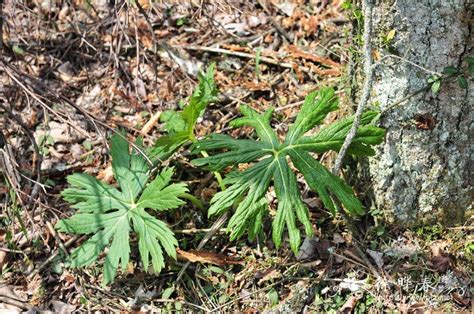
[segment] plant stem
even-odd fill
[[[188,200],[192,202],[195,206],[201,210],[205,211],[205,207],[202,201],[193,195],[189,193],[184,193],[180,195],[180,197]]]
[[[213,172],[213,173],[218,182],[219,185],[222,191],[227,189],[226,188],[226,187],[224,183],[223,184],[223,179],[220,173],[216,171]],[[208,157],[209,157],[208,153],[205,151],[201,151],[202,156],[207,158]]]

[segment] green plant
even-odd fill
[[[194,153],[205,150],[212,151],[226,149],[226,151],[210,157],[196,159],[192,162],[198,166],[204,166],[217,172],[228,166],[256,162],[244,171],[233,170],[223,182],[230,185],[227,189],[218,193],[212,198],[208,216],[220,214],[235,203],[240,202],[228,225],[232,240],[240,238],[247,230],[251,239],[261,231],[263,219],[268,207],[265,195],[272,179],[278,201],[277,211],[273,221],[272,238],[277,247],[281,246],[282,236],[286,224],[289,234],[291,248],[296,252],[300,244],[300,232],[296,224],[296,218],[304,225],[306,234],[311,235],[312,229],[309,219],[309,212],[300,195],[296,175],[292,170],[288,158],[303,175],[310,188],[319,194],[325,206],[335,213],[335,208],[331,197],[338,199],[349,213],[361,215],[364,211],[361,204],[349,186],[312,157],[311,153],[321,153],[331,150],[339,150],[352,124],[353,118],[348,118],[321,128],[317,135],[305,136],[307,132],[322,122],[328,113],[338,108],[338,101],[333,89],[327,88],[308,94],[293,126],[291,125],[284,141],[280,142],[275,132],[270,128],[271,109],[262,115],[247,106],[242,106],[241,111],[244,116],[231,122],[232,127],[249,126],[254,128],[260,141],[236,139],[226,135],[216,134],[194,144]],[[356,155],[372,155],[373,151],[370,146],[381,143],[385,130],[369,124],[377,116],[377,112],[368,112],[363,115],[360,127],[349,149],[349,153]]]
[[[79,211],[70,218],[59,221],[55,227],[60,231],[73,234],[93,235],[79,247],[70,254],[72,267],[88,266],[96,261],[101,251],[109,246],[105,259],[103,283],[107,284],[113,280],[120,263],[123,271],[129,262],[130,252],[130,232],[134,231],[138,238],[138,247],[144,269],[148,270],[150,258],[154,272],[159,272],[164,266],[163,250],[171,257],[176,258],[175,249],[178,245],[173,233],[164,222],[159,220],[146,210],[163,211],[177,207],[185,203],[178,197],[187,191],[186,185],[181,183],[169,185],[173,172],[172,168],[164,169],[147,185],[151,175],[150,166],[140,153],[134,148],[131,152],[127,142],[121,134],[112,136],[111,145],[112,169],[119,188],[112,186],[98,180],[94,177],[84,173],[78,173],[68,176],[67,180],[70,186],[62,192],[63,198]],[[141,146],[140,140],[135,145]]]
[[[443,69],[444,76],[442,77],[438,75],[432,75],[427,78],[427,83],[430,84],[432,93],[435,95],[439,92],[442,82],[449,78],[453,77],[457,79],[458,86],[462,89],[466,90],[468,87],[468,82],[466,78],[474,75],[474,57],[470,56],[465,58],[466,64],[465,68],[460,68],[453,66],[448,66]]]
[[[164,112],[160,120],[165,123],[165,129],[169,135],[160,137],[155,143],[153,147],[147,152],[150,159],[156,162],[165,160],[184,144],[195,141],[194,131],[197,120],[205,109],[207,105],[217,100],[217,95],[218,91],[215,85],[214,78],[214,73],[215,65],[211,64],[205,73],[198,73],[199,84],[190,98],[188,103],[181,112],[170,110]]]

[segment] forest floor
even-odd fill
[[[215,219],[208,219],[206,212],[189,203],[162,216],[175,232],[180,245],[177,261],[167,260],[167,267],[159,274],[145,273],[138,263],[138,256],[134,250],[128,269],[109,286],[101,286],[102,258],[91,267],[76,269],[67,267],[67,253],[83,242],[83,238],[59,233],[53,228],[57,221],[75,213],[59,194],[67,186],[66,176],[76,172],[85,172],[108,182],[112,181],[107,141],[115,128],[125,129],[130,139],[143,135],[145,145],[152,145],[163,133],[163,122],[158,116],[166,110],[180,110],[196,86],[198,71],[215,62],[219,100],[209,106],[197,126],[198,138],[215,131],[243,138],[252,131],[245,128],[231,129],[227,123],[239,115],[238,108],[244,103],[261,112],[271,107],[275,108],[273,127],[282,133],[293,120],[307,93],[323,86],[335,86],[342,108],[328,118],[332,122],[354,110],[350,87],[350,54],[359,55],[358,47],[352,44],[351,36],[361,14],[342,0],[286,1],[186,1],[182,2],[137,0],[133,1],[77,0],[62,1],[34,0],[23,4],[19,1],[7,1],[3,6],[3,52],[0,62],[0,153],[10,166],[0,179],[0,310],[25,311],[38,309],[65,312],[93,310],[146,312],[160,309],[173,311],[256,312],[267,310],[360,313],[387,310],[410,312],[433,310],[470,312],[473,308],[474,244],[471,218],[464,226],[448,227],[433,225],[406,230],[385,221],[383,213],[367,205],[367,214],[356,222],[360,233],[357,239],[347,231],[344,221],[328,214],[316,195],[303,188],[303,199],[310,209],[316,236],[305,240],[297,257],[286,244],[277,250],[269,237],[249,242],[245,238],[231,242],[223,227],[218,229],[201,249],[197,249],[201,240],[208,235]],[[175,179],[186,182],[192,194],[206,204],[220,188],[212,175],[191,165],[189,151],[184,147],[167,162],[175,167]],[[319,159],[327,166],[333,162],[335,154],[323,154]]]

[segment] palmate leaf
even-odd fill
[[[332,197],[338,198],[348,213],[359,215],[364,212],[362,205],[348,185],[340,178],[332,173],[312,157],[311,153],[322,153],[330,150],[339,151],[351,127],[353,118],[348,118],[321,128],[318,134],[311,136],[304,136],[307,132],[322,122],[328,113],[338,108],[338,102],[333,89],[327,88],[308,94],[295,121],[290,127],[285,140],[281,143],[270,125],[271,109],[262,115],[247,106],[241,106],[242,117],[231,122],[232,127],[249,126],[254,127],[259,141],[235,139],[226,135],[213,135],[193,145],[193,153],[205,150],[209,152],[221,151],[209,157],[194,159],[193,164],[216,171],[243,163],[253,163],[244,171],[233,171],[224,180],[229,186],[226,190],[219,192],[211,199],[210,216],[221,213],[236,203],[239,203],[227,226],[231,234],[231,240],[241,236],[247,231],[252,238],[261,230],[263,217],[267,214],[267,205],[265,195],[272,183],[278,200],[277,211],[272,223],[272,238],[278,248],[281,244],[284,230],[287,229],[291,248],[296,253],[302,239],[296,221],[303,225],[307,236],[312,233],[308,209],[301,199],[295,173],[290,169],[289,160],[302,173],[309,187],[319,195],[325,206],[334,213],[335,209]],[[355,137],[347,152],[356,155],[373,155],[371,146],[382,142],[385,131],[369,123],[377,116],[377,112],[366,112],[363,116]]]
[[[147,186],[150,176],[150,167],[146,160],[135,150],[130,151],[127,141],[121,135],[114,135],[111,142],[112,169],[119,189],[102,182],[87,174],[74,174],[67,177],[70,186],[62,192],[63,198],[79,211],[70,218],[59,221],[56,225],[57,230],[68,233],[91,235],[82,245],[74,250],[71,255],[71,265],[75,267],[88,266],[95,262],[100,254],[105,248],[109,247],[104,261],[103,280],[104,285],[114,280],[119,264],[123,271],[129,262],[130,250],[130,232],[133,231],[138,236],[138,248],[144,268],[148,270],[150,258],[153,270],[158,273],[164,266],[163,248],[167,255],[175,258],[177,242],[172,231],[164,223],[148,213],[145,209],[151,209],[161,211],[178,207],[185,203],[177,197],[187,191],[185,184],[169,184],[174,170],[170,168],[162,170]]]
[[[195,139],[194,134],[195,125],[198,119],[209,104],[216,101],[218,91],[214,81],[215,64],[211,64],[205,73],[198,73],[199,84],[193,92],[188,103],[181,112],[168,111],[163,113],[164,121],[167,127],[168,135],[160,137],[154,144],[152,148],[147,153],[148,157],[155,162],[159,162],[167,159],[183,145]]]

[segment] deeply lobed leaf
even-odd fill
[[[303,137],[297,140],[294,145],[290,146],[291,148],[300,149],[313,152],[320,153],[330,150],[339,151],[353,123],[353,117],[349,117],[322,128],[316,135],[309,137]],[[361,156],[370,156],[374,154],[373,149],[369,146],[373,145],[380,144],[386,131],[369,123],[379,114],[373,111],[368,111],[362,115],[360,125],[352,142],[348,150],[350,154]]]
[[[193,152],[201,151],[214,150],[223,148],[227,148],[228,151],[215,156],[204,158],[198,158],[193,161],[196,166],[207,166],[210,170],[218,171],[230,165],[249,162],[256,160],[264,156],[272,153],[272,146],[266,142],[259,142],[251,140],[241,140],[235,139],[227,135],[218,134],[214,134],[204,140],[197,142],[193,146]]]
[[[161,211],[177,207],[185,203],[178,197],[187,190],[184,184],[169,184],[173,173],[173,169],[165,169],[147,186],[150,168],[146,160],[134,149],[130,152],[129,146],[123,135],[114,135],[111,142],[112,168],[120,190],[98,180],[88,174],[74,174],[68,177],[70,187],[64,190],[62,196],[79,211],[70,218],[59,221],[55,226],[59,231],[76,234],[93,235],[70,254],[72,267],[89,266],[96,261],[100,253],[108,246],[103,272],[103,283],[107,284],[113,280],[120,265],[123,271],[129,262],[130,254],[130,232],[134,231],[138,236],[138,245],[144,268],[148,269],[150,258],[152,266],[155,272],[159,272],[164,266],[163,247],[167,255],[175,258],[177,242],[171,230],[162,222],[145,211],[148,208]]]
[[[256,162],[243,172],[233,171],[225,178],[225,183],[230,185],[227,190],[218,193],[212,198],[209,216],[221,213],[233,205],[238,205],[227,227],[231,232],[231,240],[241,236],[247,231],[252,238],[261,230],[262,219],[267,213],[265,195],[272,181],[278,201],[277,211],[272,223],[272,238],[277,247],[281,245],[284,230],[287,229],[292,250],[296,252],[302,239],[296,221],[302,222],[306,234],[310,235],[312,231],[308,209],[301,199],[295,174],[291,170],[287,158],[291,159],[296,168],[302,173],[309,187],[320,196],[325,206],[334,213],[333,197],[339,200],[348,212],[357,215],[363,213],[363,207],[351,189],[342,179],[334,175],[310,155],[309,152],[322,153],[329,150],[338,151],[351,127],[353,118],[343,120],[322,128],[319,133],[313,136],[304,136],[305,133],[320,123],[328,113],[337,109],[338,101],[332,89],[323,89],[308,95],[293,125],[291,125],[285,139],[282,144],[270,126],[271,110],[261,114],[247,106],[241,106],[242,117],[231,122],[231,127],[248,126],[254,128],[259,140],[237,140],[225,135],[213,135],[195,144],[193,149],[194,153],[204,150],[220,152],[209,157],[196,159],[192,162],[199,166],[205,166],[213,170],[220,170],[228,166],[235,166],[241,163]],[[358,155],[370,155],[374,152],[370,146],[380,143],[384,135],[384,130],[369,124],[378,113],[368,112],[363,115],[361,123],[348,153]]]
[[[285,144],[290,144],[323,121],[327,114],[338,109],[338,99],[335,94],[334,89],[330,88],[323,88],[323,89],[310,93],[306,98],[294,123],[289,129],[288,133],[285,140]]]
[[[257,134],[262,141],[271,144],[272,149],[278,149],[279,143],[277,136],[271,128],[270,124],[270,120],[273,110],[267,110],[263,115],[259,114],[254,110],[247,106],[244,105],[240,107],[241,113],[245,116],[234,120],[230,124],[232,127],[249,126],[254,128]]]

